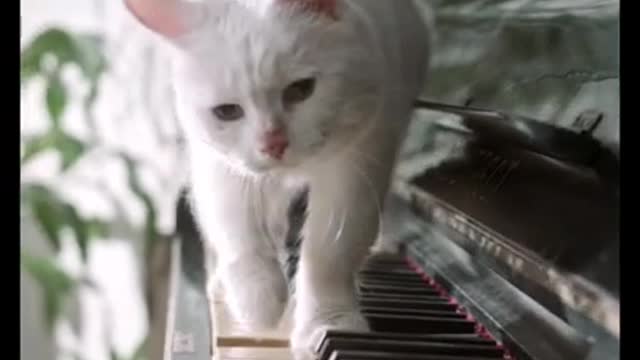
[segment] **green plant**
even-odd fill
[[[108,69],[107,60],[102,48],[101,39],[94,35],[74,34],[58,28],[50,28],[37,35],[21,52],[21,87],[25,88],[32,83],[43,80],[45,87],[43,103],[47,111],[49,126],[45,131],[35,134],[21,134],[21,166],[25,168],[43,154],[50,152],[57,153],[61,161],[56,175],[60,183],[73,176],[72,171],[77,164],[97,153],[119,159],[126,170],[128,184],[132,193],[143,206],[146,214],[144,223],[140,226],[131,225],[135,234],[131,240],[143,239],[145,250],[149,251],[157,239],[167,237],[158,230],[156,205],[140,181],[138,171],[141,162],[132,156],[119,150],[109,148],[100,139],[92,112],[100,90],[101,80]],[[21,210],[33,219],[47,240],[55,254],[61,250],[61,236],[65,231],[71,233],[80,251],[82,261],[86,263],[92,241],[105,238],[116,224],[109,220],[85,216],[75,205],[60,194],[57,187],[48,183],[23,180],[21,186]],[[33,278],[41,290],[46,328],[51,332],[57,320],[66,316],[65,304],[80,288],[94,285],[85,273],[75,276],[68,274],[59,265],[54,257],[36,256],[23,246],[21,250],[21,268]],[[65,130],[64,121],[68,108],[78,104],[83,108],[84,119],[90,131],[89,136],[81,139]],[[88,90],[77,103],[70,95],[70,89],[62,74],[69,66],[79,69]],[[128,360],[139,360],[143,358],[143,345]],[[111,358],[121,360],[125,359],[112,352]],[[75,358],[82,359],[82,354],[74,354]]]

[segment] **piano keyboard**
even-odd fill
[[[453,299],[449,297],[444,289],[403,258],[387,256],[374,256],[369,259],[360,272],[359,283],[361,309],[370,324],[371,332],[363,333],[344,331],[331,331],[326,333],[315,349],[320,360],[466,360],[513,359],[505,349]],[[214,327],[214,358],[220,360],[234,360],[291,359],[288,349],[290,317],[286,316],[279,328],[271,332],[259,333],[247,332],[233,322],[225,311],[222,297],[213,301]]]

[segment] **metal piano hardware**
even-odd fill
[[[418,110],[424,109],[461,116],[464,120],[464,124],[473,131],[481,133],[483,137],[505,141],[512,145],[560,160],[588,166],[594,162],[601,149],[600,143],[587,134],[553,126],[521,116],[510,115],[496,111],[464,106],[459,106],[423,100],[417,100],[414,105]],[[591,126],[598,126],[599,121]]]
[[[616,154],[588,134],[603,120],[601,116],[585,116],[577,122],[578,132],[562,129],[540,122],[483,110],[463,108],[433,103],[421,103],[425,108],[460,115],[471,132],[466,134],[454,132],[465,145],[463,158],[449,161],[436,168],[427,170],[405,183],[396,184],[396,192],[410,203],[416,214],[441,231],[449,248],[458,248],[471,256],[472,267],[489,271],[517,289],[540,308],[539,314],[546,313],[548,320],[539,320],[541,328],[552,322],[566,330],[550,332],[557,339],[549,338],[545,346],[556,349],[563,359],[616,359],[619,348],[619,162]],[[527,323],[513,319],[513,313],[501,320],[498,314],[511,300],[503,302],[496,296],[475,308],[492,319],[486,323],[496,325],[495,330],[519,343],[513,347],[535,359],[547,359],[552,355],[539,352],[544,335],[532,336],[536,322],[526,317]],[[475,288],[467,277],[485,281],[469,273],[464,266],[451,266],[447,269],[437,265],[437,241],[412,241],[408,248],[425,268],[429,268],[454,291],[475,294],[461,297],[477,304],[490,290]],[[571,339],[559,340],[568,333],[572,333]],[[506,288],[500,285],[496,290],[500,294]],[[441,127],[433,131],[448,131]]]
[[[479,109],[424,102],[418,102],[419,107],[461,115],[470,133],[455,132],[464,145],[464,156],[423,172],[409,180],[394,184],[394,192],[409,211],[402,214],[413,227],[397,231],[404,244],[402,256],[373,255],[364,266],[359,277],[360,305],[372,328],[370,333],[331,331],[317,344],[318,359],[335,360],[463,360],[467,359],[570,360],[606,360],[619,358],[619,327],[618,208],[617,159],[586,132],[561,129],[531,120]],[[236,327],[227,315],[220,296],[209,302],[205,297],[200,242],[185,202],[181,200],[178,211],[180,244],[182,265],[177,265],[167,337],[169,344],[164,359],[198,360],[211,359],[291,359],[288,349],[288,319],[274,332],[258,334],[244,331]],[[591,128],[598,123],[587,120],[583,129]],[[295,213],[289,216],[299,226]],[[291,249],[301,245],[293,240]],[[440,126],[435,131],[450,131]]]
[[[193,218],[192,218],[186,197],[182,196],[177,204],[176,223],[177,239],[174,240],[171,262],[171,272],[169,302],[166,325],[164,355],[164,360],[182,359],[199,360],[209,359],[212,350],[211,325],[208,301],[205,290],[205,283],[204,260],[202,248]]]

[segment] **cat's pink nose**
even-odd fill
[[[272,158],[280,160],[284,154],[289,144],[288,139],[285,132],[283,128],[278,128],[276,129],[270,130],[264,133],[263,138],[263,146],[261,150],[264,153],[272,157]]]

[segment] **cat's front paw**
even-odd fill
[[[288,289],[284,276],[277,260],[255,256],[243,258],[227,266],[224,270],[222,276],[225,292],[226,303],[234,319],[239,325],[252,330],[262,330],[276,327],[282,316],[288,300]]]
[[[345,330],[361,332],[367,332],[369,328],[367,322],[360,312],[354,309],[347,311],[318,311],[316,315],[305,321],[296,321],[293,333],[291,339],[291,347],[294,360],[313,360],[317,359],[316,348],[324,335],[329,330]]]

